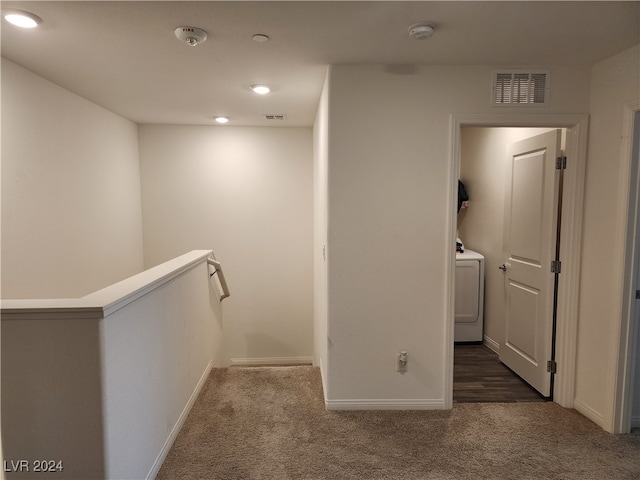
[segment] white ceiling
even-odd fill
[[[593,64],[640,42],[640,2],[540,1],[536,2],[436,1],[227,1],[106,1],[102,2],[2,1],[2,9],[17,8],[35,13],[44,20],[38,29],[23,31],[2,21],[2,56],[94,102],[137,123],[212,124],[215,115],[229,115],[232,125],[309,126],[313,123],[327,64],[378,64],[398,66],[414,64],[463,64],[544,66],[562,64]],[[196,26],[209,32],[208,41],[194,48],[179,42],[173,34],[177,26]],[[431,39],[419,41],[408,38],[408,26],[425,20],[436,25],[436,33]],[[272,94],[258,98],[247,87],[257,82],[272,85]],[[285,121],[264,121],[262,114],[286,114]],[[250,37],[259,32],[270,36],[270,42],[256,43]]]

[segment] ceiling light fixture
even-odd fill
[[[414,39],[421,40],[427,39],[434,35],[435,29],[434,25],[426,23],[418,23],[420,24],[415,24],[409,27],[409,36]]]
[[[269,87],[265,85],[260,84],[258,85],[252,85],[250,86],[251,90],[255,92],[257,94],[264,95],[269,93],[270,92],[270,88]]]
[[[268,35],[264,34],[256,34],[252,36],[252,38],[253,40],[259,43],[263,43],[268,41],[270,39]]]
[[[29,29],[37,27],[43,20],[39,17],[29,12],[17,10],[13,10],[5,13],[4,18],[10,23],[21,28],[25,28]]]
[[[219,116],[215,118],[216,123],[225,124],[229,122],[229,118],[224,116]]]
[[[186,26],[182,26],[175,29],[174,33],[178,39],[186,43],[190,46],[194,47],[203,42],[207,39],[207,32],[199,28],[195,27]]]

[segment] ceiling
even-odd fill
[[[69,2],[47,1],[1,1],[2,10],[16,8],[37,14],[43,21],[36,30],[21,30],[2,20],[1,55],[63,87],[137,123],[154,123],[208,125],[217,114],[230,116],[230,125],[312,126],[328,64],[376,64],[400,66],[413,64],[440,65],[474,64],[512,66],[542,66],[562,64],[593,64],[640,42],[640,2],[541,1],[536,2],[392,1],[139,1]],[[193,48],[177,40],[173,31],[180,26],[196,26],[209,32],[207,41]],[[425,20],[435,25],[435,36],[424,41],[408,37],[408,26]],[[257,97],[248,87],[259,82],[272,86],[271,94]],[[268,34],[270,41],[261,44],[251,40],[255,33]],[[285,120],[265,120],[263,114],[285,114]]]

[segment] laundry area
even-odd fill
[[[511,334],[507,335],[507,307],[513,297],[530,309],[530,300],[524,296],[520,301],[517,296],[537,289],[526,287],[511,291],[512,283],[509,279],[512,272],[507,245],[509,235],[505,235],[505,224],[511,221],[509,215],[523,211],[525,215],[539,216],[540,212],[527,204],[511,206],[511,189],[539,191],[545,180],[540,178],[549,167],[541,166],[538,171],[534,165],[536,160],[527,153],[522,164],[531,164],[522,173],[512,172],[510,148],[515,144],[543,134],[557,135],[559,147],[564,136],[563,131],[551,128],[477,127],[461,127],[460,142],[460,168],[459,172],[455,282],[455,366],[454,385],[460,381],[471,382],[477,374],[469,368],[478,363],[481,372],[491,370],[496,376],[494,384],[503,384],[506,401],[522,401],[509,390],[521,380],[502,360],[514,350],[519,353],[528,352],[527,342],[539,343],[530,331],[517,331],[513,325],[509,326]],[[548,392],[538,386],[536,380],[525,379],[543,393],[531,396],[533,388],[525,389],[527,399],[549,397]],[[513,229],[525,230],[518,226],[518,221],[531,223],[527,218],[513,220]],[[454,386],[454,401],[466,401],[458,395]],[[524,318],[521,322],[534,323],[534,319]],[[490,397],[501,398],[501,394],[491,394]],[[556,180],[550,191],[558,188]],[[516,185],[519,180],[525,186]],[[541,203],[534,199],[533,204]]]

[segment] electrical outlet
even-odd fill
[[[408,358],[408,354],[406,351],[402,351],[396,355],[396,371],[402,373],[406,373],[407,371]]]

